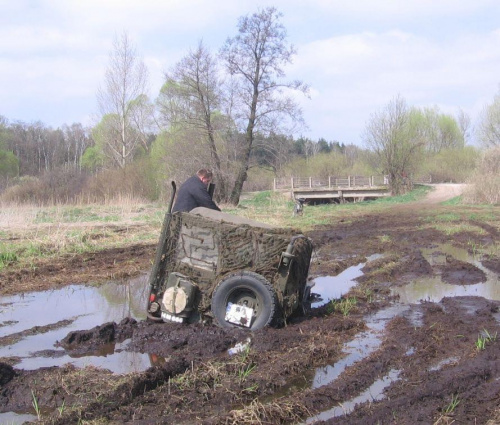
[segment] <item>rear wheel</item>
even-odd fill
[[[220,327],[246,327],[252,330],[260,329],[271,324],[275,318],[278,309],[276,295],[270,283],[262,276],[256,273],[247,271],[243,271],[229,276],[220,282],[214,291],[211,302],[211,309],[217,323]],[[252,313],[249,325],[245,318],[241,323],[232,322],[227,320],[226,313],[230,304],[247,307],[252,309]]]

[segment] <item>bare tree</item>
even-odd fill
[[[413,171],[415,165],[420,157],[421,151],[425,145],[424,141],[412,124],[410,117],[410,111],[404,99],[397,95],[381,112],[373,114],[365,130],[365,141],[369,147],[373,149],[380,159],[383,172],[389,174],[391,189],[394,195],[402,194],[406,189],[406,180]]]
[[[319,153],[320,151],[320,147],[321,147],[318,143],[308,139],[305,145],[305,149],[306,157],[313,157]]]
[[[193,130],[202,135],[198,138],[191,139],[191,144],[198,140],[205,145],[210,157],[210,165],[215,175],[218,199],[225,199],[227,195],[225,186],[227,174],[223,168],[218,146],[222,143],[225,118],[220,115],[222,98],[221,91],[222,84],[219,78],[219,71],[217,61],[200,40],[196,50],[190,52],[169,72],[165,74],[166,82],[162,88],[158,101],[162,122],[172,127],[189,128],[191,135]]]
[[[279,133],[288,117],[295,123],[303,123],[301,111],[297,104],[286,92],[290,90],[298,90],[307,94],[308,87],[300,81],[287,82],[282,80],[285,76],[284,66],[290,63],[297,50],[286,42],[286,30],[280,22],[282,15],[272,6],[251,15],[240,18],[238,26],[238,35],[227,40],[221,51],[221,56],[224,60],[228,71],[237,80],[235,111],[234,120],[241,124],[245,135],[245,144],[236,164],[237,168],[236,179],[230,197],[230,202],[234,205],[238,204],[243,185],[247,178],[250,157],[256,132],[265,136],[272,132]]]
[[[477,129],[478,138],[484,147],[489,148],[500,146],[500,92],[495,95],[495,96],[492,104],[486,106],[483,110],[480,122]]]
[[[463,137],[464,142],[467,143],[470,139],[472,125],[470,116],[464,111],[461,109],[459,109],[457,119],[459,127]]]
[[[98,134],[101,138],[102,148],[106,156],[113,160],[115,164],[122,168],[131,160],[138,144],[144,140],[142,125],[145,119],[142,115],[147,104],[144,98],[147,86],[147,70],[143,62],[138,57],[136,51],[125,31],[120,37],[115,37],[109,59],[109,65],[106,71],[104,87],[99,89],[97,97],[102,120]],[[141,119],[140,124],[135,120]]]
[[[64,136],[66,148],[66,168],[73,168],[81,170],[81,163],[80,161],[85,149],[91,145],[91,140],[87,130],[79,123],[73,123],[71,126],[65,125],[61,128],[64,133]]]

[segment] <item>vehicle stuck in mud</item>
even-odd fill
[[[283,323],[288,317],[306,307],[310,292],[307,279],[313,246],[310,239],[293,231],[281,229],[221,212],[199,207],[188,213],[182,212],[170,213],[170,206],[165,218],[154,265],[149,279],[150,293],[147,305],[148,320],[179,323],[214,320],[220,327],[241,327],[253,330]]]

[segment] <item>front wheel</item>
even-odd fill
[[[211,310],[218,325],[225,328],[236,327],[246,327],[252,330],[260,329],[271,324],[275,318],[278,309],[276,295],[270,283],[262,276],[256,273],[247,271],[243,271],[229,276],[220,282],[213,292],[211,303]],[[230,308],[231,304],[238,306],[243,306],[249,308],[252,312],[250,317],[242,317],[241,322],[234,321],[226,314]]]

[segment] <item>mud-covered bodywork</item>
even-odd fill
[[[155,263],[150,279],[150,296],[148,302],[148,316],[151,320],[180,322],[213,319],[221,326],[242,326],[254,329],[281,322],[301,307],[308,297],[307,279],[312,251],[312,244],[309,239],[290,230],[285,230],[205,208],[197,208],[190,212],[167,214],[159,244]]]

